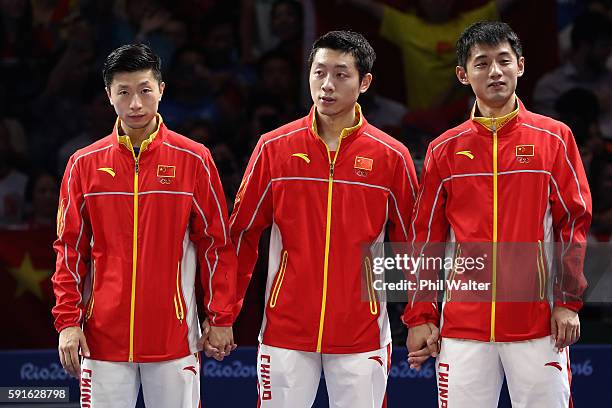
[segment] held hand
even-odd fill
[[[210,328],[210,324],[208,318],[202,323],[202,337],[199,339],[197,344],[198,350],[203,351],[208,358],[212,357],[221,362],[223,359],[220,355],[220,351],[216,348],[211,345],[209,340]]]
[[[211,357],[213,355],[209,355],[207,348],[206,350],[206,346],[208,343],[208,339],[210,331],[210,325],[207,317],[202,324],[202,336],[198,339],[197,344],[197,349],[200,351],[204,350],[206,354],[207,357]]]
[[[214,358],[218,361],[222,361],[226,357],[230,355],[231,351],[235,350],[237,346],[234,342],[232,327],[223,327],[211,326],[208,338],[204,344],[204,348],[205,352],[208,357],[212,356]]]
[[[409,328],[406,344],[409,352],[408,357],[408,361],[412,369],[420,370],[421,366],[430,356],[435,357],[439,354],[439,330],[437,326],[432,323],[426,323],[421,325]]]
[[[559,351],[563,348],[575,343],[580,338],[580,321],[577,313],[565,307],[558,306],[553,308],[551,319],[551,335],[555,343],[555,347]]]
[[[89,357],[90,353],[88,347],[84,334],[80,327],[76,326],[71,327],[67,327],[60,332],[58,349],[59,353],[60,361],[64,369],[72,376],[76,378],[80,377],[79,347],[81,349],[84,357]]]

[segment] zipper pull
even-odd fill
[[[139,172],[139,165],[138,160],[135,160],[135,173],[138,174]]]
[[[330,177],[333,177],[334,173],[334,163],[331,163],[330,166]]]

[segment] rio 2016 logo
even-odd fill
[[[27,380],[31,381],[42,380],[47,380],[64,381],[69,379],[69,376],[60,365],[56,363],[52,363],[47,366],[39,366],[32,363],[26,363],[21,366],[20,375],[21,380]]]

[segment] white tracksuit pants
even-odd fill
[[[442,338],[440,354],[436,362],[438,393],[438,403],[440,408],[496,408],[505,374],[513,408],[572,408],[570,390],[571,374],[568,347],[559,352],[554,349],[554,341],[549,336],[527,341],[500,343]]]
[[[315,400],[322,369],[324,373],[331,408],[380,408],[386,406],[385,392],[391,357],[391,345],[369,352],[353,354],[324,354],[313,352],[306,352],[273,347],[261,344],[259,348],[257,360],[259,406],[267,408],[310,408]]]
[[[192,354],[180,359],[160,362],[143,363],[116,362],[95,360],[84,358],[81,365],[81,378],[80,382],[81,396],[81,408],[133,408],[136,403],[140,387],[142,383],[144,400],[147,408],[165,408],[169,407],[184,408],[196,408],[200,406],[200,368],[199,355]]]

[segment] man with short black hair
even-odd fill
[[[455,73],[461,84],[470,86],[477,98],[470,119],[440,136],[429,145],[411,227],[411,241],[420,249],[438,243],[453,244],[459,256],[485,248],[486,268],[480,273],[458,275],[451,270],[447,271],[446,280],[477,278],[489,284],[483,293],[462,292],[446,290],[442,310],[438,310],[437,291],[414,291],[403,319],[409,329],[407,343],[411,367],[418,369],[430,355],[436,357],[439,406],[492,408],[496,406],[505,374],[513,407],[571,407],[568,346],[580,337],[580,325],[577,313],[582,306],[581,297],[586,285],[582,269],[586,237],[591,218],[591,198],[583,166],[571,130],[562,122],[527,111],[515,93],[518,78],[524,74],[525,61],[519,39],[507,24],[499,22],[478,22],[466,29],[457,42],[458,65]],[[437,279],[437,272],[421,269],[419,280]],[[549,251],[552,243],[561,243],[560,255]],[[555,255],[558,272],[549,275]],[[441,343],[438,347],[439,328],[441,326]]]
[[[232,332],[236,261],[227,226],[227,210],[219,177],[208,148],[166,128],[157,110],[165,88],[161,75],[161,61],[148,46],[139,44],[119,47],[106,58],[103,74],[107,95],[118,116],[113,133],[74,153],[68,162],[61,188],[56,241],[57,262],[53,282],[56,300],[53,312],[59,337],[59,354],[62,365],[70,374],[81,379],[81,402],[83,406],[134,408],[141,383],[146,407],[198,407],[200,403],[200,366],[198,350],[207,341],[220,359],[234,348]],[[196,264],[200,265],[207,324],[202,338],[196,307],[195,278]],[[79,363],[79,350],[84,359]]]
[[[363,257],[362,250],[384,240],[386,232],[393,241],[405,242],[417,185],[415,170],[407,148],[367,122],[356,99],[370,87],[375,52],[362,35],[348,31],[332,31],[319,38],[313,45],[309,60],[309,85],[314,106],[309,115],[263,135],[260,139],[249,161],[230,220],[231,236],[237,250],[239,266],[236,314],[240,309],[257,257],[258,243],[263,230],[271,225],[270,248],[265,312],[257,361],[259,401],[262,407],[309,407],[314,402],[322,369],[324,373],[331,407],[376,408],[383,406],[391,353],[391,336],[385,302],[377,300],[371,285],[371,257]]]

